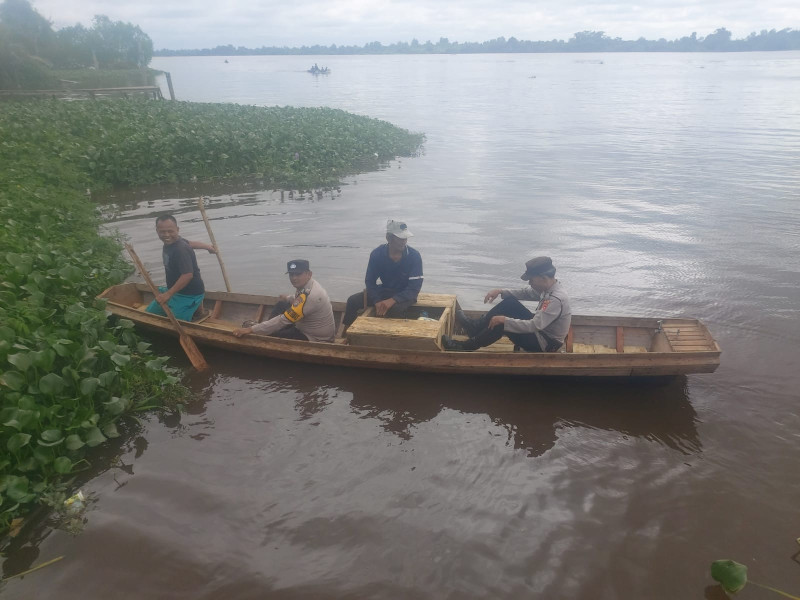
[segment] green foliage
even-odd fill
[[[9,29],[0,22],[0,89],[50,89],[56,87],[57,79],[48,65],[41,60],[29,54],[24,46],[14,41]]]
[[[715,560],[711,565],[711,575],[714,580],[720,583],[725,591],[729,593],[735,593],[741,590],[747,582],[747,567],[744,565],[729,559]]]
[[[748,570],[745,565],[729,559],[722,559],[712,562],[711,567],[711,575],[714,580],[718,582],[727,593],[734,594],[743,589],[748,582],[747,572]],[[800,600],[797,596],[792,595],[778,589],[752,581],[749,582],[753,585],[771,591],[783,597],[789,598],[793,600]],[[800,537],[797,542],[800,543]]]
[[[79,24],[54,31],[50,22],[36,11],[27,0],[3,0],[0,4],[0,89],[57,89],[57,76],[50,72],[50,67],[67,68],[83,68],[118,69],[145,68],[149,63],[153,54],[152,39],[137,26],[119,21],[112,21],[105,15],[95,15],[91,29]]]
[[[178,398],[185,394],[178,381],[148,349],[148,345],[136,336],[129,321],[112,322],[96,295],[110,285],[120,282],[130,270],[121,256],[119,242],[97,235],[98,219],[95,209],[78,190],[89,180],[58,155],[66,148],[49,148],[50,135],[20,136],[18,132],[37,127],[36,121],[19,130],[11,127],[13,121],[7,113],[0,114],[0,151],[4,173],[0,183],[0,219],[5,224],[0,233],[0,451],[0,531],[64,478],[85,467],[88,449],[119,435],[117,424],[128,413],[160,404],[159,397]]]
[[[276,186],[303,187],[334,185],[344,175],[377,167],[380,161],[415,153],[424,136],[399,129],[386,122],[327,108],[264,108],[226,104],[132,101],[7,103],[0,124],[5,128],[0,145],[0,162],[24,156],[20,166],[36,173],[42,157],[54,158],[71,172],[52,171],[54,183],[68,177],[76,186],[125,185],[164,182],[184,182],[241,175],[258,175]]]
[[[101,185],[134,184],[259,174],[275,183],[308,187],[337,181],[344,174],[371,168],[395,155],[414,153],[424,138],[376,120],[329,109],[260,108],[226,105],[119,100],[75,102],[49,101],[7,102],[0,113],[0,223],[0,340],[0,531],[39,500],[47,502],[64,490],[64,479],[86,467],[89,450],[120,434],[118,425],[131,413],[181,402],[187,391],[137,335],[130,320],[112,321],[97,296],[102,290],[123,280],[129,270],[117,240],[99,237],[97,209],[86,199],[85,188]]]

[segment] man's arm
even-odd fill
[[[395,303],[406,302],[415,302],[421,289],[423,282],[423,271],[421,255],[417,252],[412,255],[413,259],[409,269],[409,278],[406,287],[392,297]]]
[[[237,337],[241,337],[252,333],[256,333],[265,335],[269,335],[276,332],[292,323],[283,313],[264,322],[248,327],[235,329],[232,333]]]
[[[365,277],[365,283],[368,299],[371,304],[375,304],[380,300],[378,292],[378,288],[377,281],[380,277],[379,260],[379,253],[382,247],[379,247],[370,254]]]
[[[210,254],[216,254],[216,251],[213,245],[203,242],[186,240],[192,249],[203,249],[207,250]]]

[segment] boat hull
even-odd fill
[[[719,366],[720,354],[719,346],[712,340],[708,350],[660,352],[656,351],[600,353],[533,353],[506,351],[480,352],[449,352],[438,350],[417,350],[352,346],[341,340],[333,343],[308,342],[253,335],[237,338],[231,332],[238,322],[214,318],[199,322],[181,322],[184,329],[200,346],[211,346],[225,350],[275,359],[348,367],[452,374],[575,377],[650,377],[712,372]],[[108,300],[107,308],[118,317],[129,319],[141,327],[164,334],[176,335],[169,320],[143,311],[145,292],[136,284],[122,284],[105,291],[101,296]],[[210,292],[205,296],[213,311],[221,302],[249,306],[253,310],[274,304],[276,297]],[[573,323],[624,323],[642,328],[659,322],[653,319],[574,316]],[[342,303],[333,303],[338,318],[343,308]],[[695,320],[684,320],[680,323],[700,323]],[[141,301],[130,301],[138,295]]]

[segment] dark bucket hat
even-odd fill
[[[539,256],[541,257],[536,257],[526,262],[526,271],[522,274],[521,279],[528,280],[535,276],[543,274],[554,269],[554,268],[551,258],[546,256]]]

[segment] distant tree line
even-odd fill
[[[105,15],[95,15],[91,27],[87,28],[80,24],[54,31],[51,22],[38,13],[27,0],[4,0],[0,5],[0,88],[28,87],[48,77],[47,68],[70,69],[88,68],[109,69],[141,68],[148,65],[153,55],[152,39],[137,26],[119,21],[112,21]]]
[[[154,56],[206,56],[261,55],[316,55],[387,54],[449,54],[496,53],[622,52],[722,52],[793,50],[800,50],[800,30],[786,29],[755,32],[743,39],[733,40],[731,32],[723,27],[708,36],[698,37],[696,33],[671,41],[665,39],[649,40],[642,37],[634,41],[608,37],[603,31],[585,31],[576,33],[569,40],[531,41],[501,37],[483,42],[451,42],[444,37],[435,43],[428,41],[421,43],[416,39],[409,42],[398,42],[386,45],[376,41],[360,46],[319,45],[296,47],[272,47],[250,48],[228,45],[207,49],[181,50],[156,50]]]

